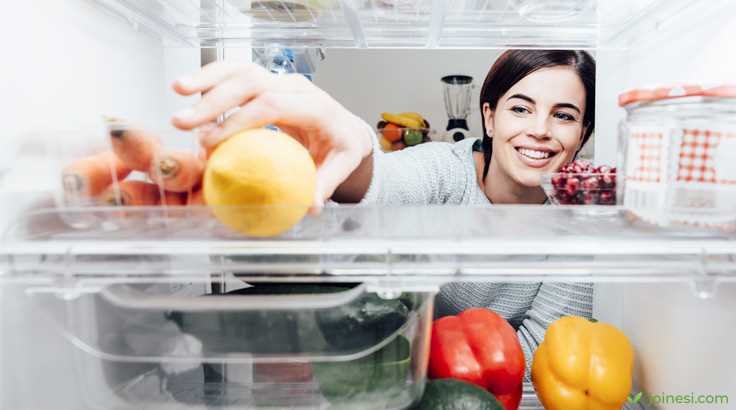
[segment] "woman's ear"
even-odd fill
[[[486,131],[488,137],[492,137],[493,131],[493,120],[494,112],[491,108],[489,103],[484,103],[482,107],[483,109],[483,118]]]

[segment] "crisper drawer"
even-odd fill
[[[64,338],[74,346],[75,382],[88,408],[101,409],[235,408],[262,409],[405,409],[421,397],[426,378],[434,294],[411,292],[390,295],[368,292],[363,284],[294,284],[260,283],[250,286],[233,279],[215,289],[224,290],[224,294],[212,294],[210,281],[149,280],[88,282],[74,295],[59,292],[57,288],[28,286],[24,292],[45,316],[50,316]]]

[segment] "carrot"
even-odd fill
[[[183,193],[173,192],[169,191],[165,191],[163,200],[160,203],[167,206],[182,206],[186,205],[187,201],[187,194]]]
[[[192,191],[189,195],[187,199],[187,205],[204,205],[206,204],[204,200],[203,189],[197,189],[199,190]]]
[[[87,197],[94,197],[98,195],[111,185],[114,180],[121,181],[129,175],[131,170],[110,151],[106,151],[76,161],[64,168],[62,172],[62,183],[65,194],[70,195],[79,195]]]
[[[176,150],[165,150],[156,156],[153,163],[148,171],[150,178],[167,190],[175,192],[188,192],[194,187],[199,185],[202,179],[204,168],[204,162],[196,155],[188,151]]]
[[[160,189],[158,185],[142,181],[132,180],[126,180],[110,187],[101,195],[101,203],[112,206],[149,206],[158,205],[160,202]]]
[[[114,118],[106,118],[111,143],[113,150],[123,163],[134,170],[147,172],[159,148],[159,144],[158,139],[146,132],[133,126],[122,120]]]

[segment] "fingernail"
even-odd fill
[[[321,197],[321,195],[317,194],[314,199],[312,205],[309,209],[308,212],[311,216],[315,216],[315,217],[320,215],[324,206],[324,202]]]
[[[189,119],[189,118],[194,116],[195,115],[195,111],[191,108],[187,108],[175,114],[174,117],[178,119]]]
[[[322,207],[314,206],[313,206],[308,209],[308,214],[313,217],[317,217],[321,214],[322,210]]]

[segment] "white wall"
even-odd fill
[[[349,109],[373,126],[379,121],[381,111],[393,112],[416,111],[425,116],[433,128],[444,130],[448,120],[444,106],[441,77],[450,74],[464,74],[473,76],[476,87],[473,94],[469,123],[472,135],[480,137],[482,133],[479,109],[477,105],[481,86],[489,69],[500,53],[496,50],[330,50],[326,54],[326,59],[316,65],[315,83],[328,92]]]

